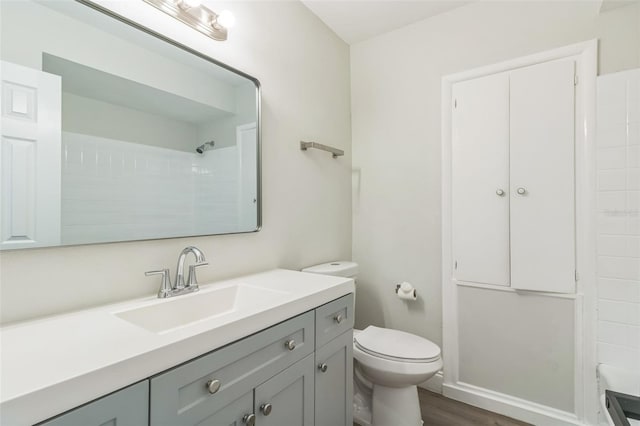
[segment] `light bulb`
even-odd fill
[[[232,28],[235,24],[235,18],[233,14],[228,10],[224,10],[218,14],[217,21],[218,24],[228,29]]]
[[[202,1],[200,0],[182,0],[183,4],[185,4],[187,7],[192,8],[200,6]]]

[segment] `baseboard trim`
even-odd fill
[[[438,371],[433,377],[426,381],[417,386],[421,388],[435,393],[442,394],[443,392],[443,371]]]
[[[556,409],[504,394],[461,382],[454,384],[443,384],[442,388],[444,396],[484,409],[491,411],[516,419],[537,425],[554,426],[572,426],[585,424],[579,420],[575,414]]]

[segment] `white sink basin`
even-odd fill
[[[222,287],[217,287],[171,298],[155,301],[150,304],[114,313],[114,315],[130,323],[156,333],[161,333],[196,322],[216,318],[222,319],[231,314],[244,310],[255,310],[268,305],[285,297],[289,293],[245,284],[233,284]]]

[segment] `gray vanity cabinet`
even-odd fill
[[[255,401],[256,425],[263,426],[314,426],[314,355],[312,354],[303,359],[270,379],[255,389]]]
[[[240,420],[245,416],[257,416],[252,397],[247,399],[246,395],[253,396],[253,390],[278,374],[309,355],[313,356],[315,339],[314,312],[311,311],[291,319],[151,378],[150,403],[151,426],[180,426],[234,424],[222,422],[222,418],[237,419],[234,409],[228,412],[230,403],[236,406]],[[311,364],[310,374],[312,382],[313,368]],[[238,401],[246,399],[247,403],[242,404]]]
[[[353,373],[353,336],[351,329],[316,350],[315,391],[315,426],[350,426],[354,423],[352,417]]]
[[[145,380],[75,409],[52,419],[39,424],[40,426],[139,426],[148,424],[148,409],[149,381]]]
[[[353,312],[354,298],[353,293],[318,307],[315,311],[316,315],[316,362],[315,385],[315,426],[350,426],[354,423],[352,419],[353,371],[353,333],[354,317]]]

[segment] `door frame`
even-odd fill
[[[537,424],[596,424],[598,408],[596,370],[596,332],[597,322],[596,299],[596,187],[595,144],[597,55],[597,39],[587,41],[454,74],[447,75],[442,78],[441,94],[442,192],[442,271],[444,395],[477,406]],[[575,343],[574,377],[575,413],[570,413],[465,383],[459,381],[458,348],[458,285],[453,279],[451,242],[452,228],[451,218],[452,160],[452,86],[458,82],[570,57],[576,61],[575,121],[576,261],[576,294],[536,293],[541,295],[575,299]],[[464,284],[501,291],[516,292],[511,287]]]

